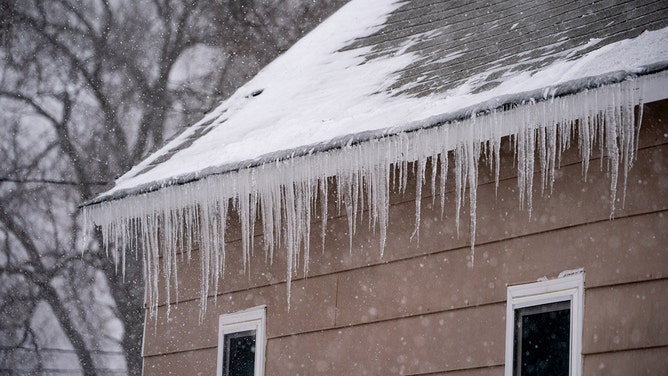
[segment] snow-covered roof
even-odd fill
[[[552,1],[429,1],[353,0],[272,63],[204,118],[119,178],[113,188],[91,202],[99,202],[150,191],[260,164],[326,150],[395,133],[468,117],[473,113],[527,100],[541,100],[664,69],[668,64],[668,2],[620,1],[616,2]]]
[[[422,185],[429,180],[433,197],[439,196],[442,211],[448,170],[455,179],[455,219],[458,229],[460,212],[468,188],[471,248],[474,261],[478,167],[482,152],[498,176],[500,139],[511,134],[515,146],[519,202],[531,214],[534,170],[540,171],[542,188],[552,185],[561,152],[570,145],[571,136],[576,133],[585,175],[593,146],[609,160],[611,213],[614,213],[618,180],[623,183],[635,157],[635,104],[668,97],[668,2],[664,1],[555,1],[549,0],[441,1],[352,0],[202,119],[117,180],[115,187],[84,205],[84,218],[99,226],[107,243],[117,245],[115,256],[124,260],[127,249],[142,245],[149,306],[158,306],[158,275],[175,280],[178,248],[198,243],[201,266],[201,305],[205,309],[210,284],[216,288],[225,260],[225,233],[228,211],[235,210],[240,223],[243,259],[246,266],[254,239],[256,218],[260,218],[263,247],[270,257],[279,248],[286,253],[288,302],[290,294],[290,281],[298,264],[308,270],[312,211],[320,210],[323,240],[327,229],[329,177],[336,177],[336,205],[346,208],[351,248],[357,214],[366,211],[371,225],[378,229],[380,254],[385,246],[391,181],[403,191],[411,162],[416,173],[415,234],[419,232]],[[167,302],[170,295],[170,283],[166,283]]]

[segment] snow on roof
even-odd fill
[[[115,187],[92,201],[98,202],[150,191],[203,178],[207,176],[345,145],[352,140],[359,141],[466,117],[476,112],[496,108],[504,104],[574,92],[665,68],[668,63],[668,21],[668,2],[580,3],[499,1],[494,4],[380,0],[353,0],[267,67],[209,114],[117,180]]]
[[[571,135],[577,134],[585,176],[594,144],[609,161],[611,216],[614,212],[618,180],[624,181],[634,160],[636,127],[633,106],[668,96],[668,4],[664,0],[607,2],[511,0],[487,2],[420,0],[353,0],[287,51],[213,111],[117,180],[115,187],[84,205],[84,218],[100,227],[106,244],[115,244],[114,257],[124,266],[126,251],[139,245],[144,248],[147,300],[151,309],[158,307],[158,275],[170,280],[177,278],[177,249],[184,246],[189,258],[193,242],[198,244],[201,266],[201,306],[204,313],[210,285],[217,289],[225,261],[225,233],[228,211],[236,210],[240,223],[244,271],[254,239],[256,218],[261,218],[262,245],[270,258],[276,248],[285,252],[288,303],[290,298],[290,281],[298,264],[308,273],[312,212],[319,209],[323,241],[327,227],[328,177],[336,177],[336,205],[345,208],[351,247],[357,216],[366,210],[371,226],[378,229],[380,255],[385,247],[391,180],[403,192],[411,162],[416,174],[415,235],[419,230],[422,185],[428,181],[443,207],[448,170],[455,179],[455,218],[457,229],[468,186],[471,250],[471,264],[474,260],[478,166],[482,151],[498,176],[500,139],[511,134],[516,153],[519,202],[531,214],[534,171],[540,170],[542,189],[552,185],[561,152],[570,145]],[[164,288],[170,302],[170,282]]]

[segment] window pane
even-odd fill
[[[253,376],[255,364],[255,343],[256,335],[254,330],[227,334],[224,338],[223,376]]]
[[[570,301],[523,308],[515,310],[515,355],[514,374],[524,376],[540,375],[547,376],[567,376],[569,372],[570,338]]]

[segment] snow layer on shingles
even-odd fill
[[[425,97],[393,96],[384,90],[394,82],[395,73],[415,61],[418,57],[408,52],[365,62],[366,48],[339,51],[352,40],[372,33],[382,26],[388,14],[400,5],[392,0],[352,1],[271,64],[203,119],[163,148],[117,180],[115,187],[101,196],[98,200],[172,184],[182,177],[202,178],[213,169],[224,170],[224,166],[248,167],[258,160],[289,153],[298,148],[322,145],[334,140],[367,132],[384,132],[431,125],[435,119],[442,119],[467,109],[483,110],[495,105],[494,99],[540,93],[545,97],[550,96],[553,89],[577,81],[600,79],[607,75],[640,73],[645,67],[668,62],[668,28],[645,32],[636,38],[605,45],[575,60],[567,58],[575,49],[558,53],[562,58],[536,72],[516,71],[501,77],[502,82],[491,90],[476,92],[476,86],[484,77],[471,77],[457,88]],[[210,131],[165,161],[147,169],[152,161],[180,145],[201,125],[211,121]],[[594,39],[586,46],[600,42]]]

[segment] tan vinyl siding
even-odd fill
[[[626,376],[630,375],[639,376],[649,376],[664,375],[668,367],[668,346],[657,348],[644,349],[605,353],[585,356],[584,360],[583,375],[594,376]]]
[[[207,375],[215,375],[216,369],[216,362],[217,352],[215,348],[210,348],[201,350],[176,353],[170,354],[166,356],[162,355],[144,358],[143,375]]]
[[[441,221],[438,197],[433,207],[428,181],[423,191],[420,239],[410,239],[414,224],[414,190],[392,198],[387,248],[382,259],[378,252],[378,235],[369,231],[363,219],[349,252],[346,218],[331,208],[325,252],[321,253],[319,220],[314,220],[309,278],[293,280],[290,312],[286,303],[285,262],[279,249],[272,264],[266,264],[258,235],[249,275],[241,275],[240,244],[232,231],[228,237],[226,274],[216,301],[210,296],[205,320],[199,325],[199,257],[195,250],[192,261],[179,264],[180,304],[173,306],[169,323],[162,305],[157,322],[147,319],[144,354],[146,374],[180,374],[215,373],[218,315],[262,304],[267,304],[267,375],[360,374],[440,374],[454,370],[456,375],[503,375],[506,285],[534,281],[540,277],[554,278],[564,269],[585,268],[585,311],[583,331],[584,374],[659,374],[667,368],[668,346],[668,192],[668,100],[645,106],[638,158],[628,179],[625,207],[618,203],[615,219],[610,221],[609,178],[596,159],[591,161],[587,182],[583,180],[577,150],[565,153],[552,194],[540,197],[539,172],[535,175],[533,212],[530,220],[526,210],[519,210],[511,151],[507,150],[497,194],[486,167],[482,167],[478,192],[478,228],[474,266],[469,268],[471,253],[468,243],[468,208],[463,208],[459,238],[454,225],[454,192],[447,192],[446,217]]]

